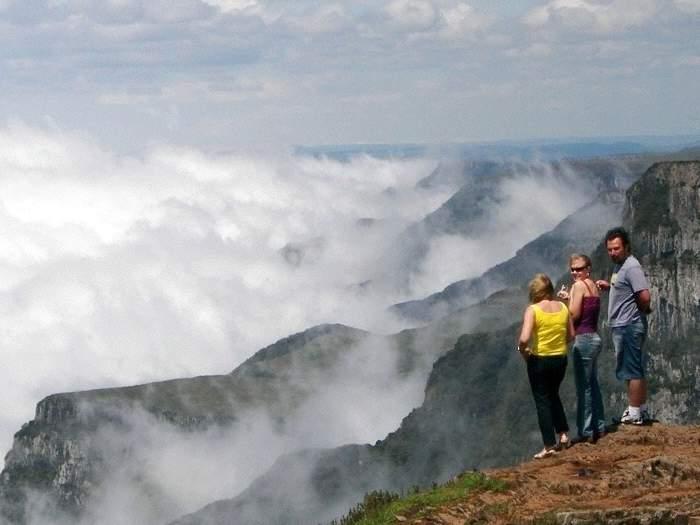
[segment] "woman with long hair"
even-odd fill
[[[529,305],[525,310],[522,327],[517,348],[526,360],[528,376],[536,409],[538,422],[545,448],[533,456],[537,459],[542,459],[555,453],[558,448],[570,446],[568,423],[559,394],[559,388],[566,372],[568,342],[573,339],[573,327],[569,311],[565,304],[555,299],[553,284],[547,275],[539,273],[535,275],[529,284]]]
[[[562,298],[568,299],[568,304],[575,332],[575,336],[572,353],[577,396],[577,422],[578,434],[577,441],[595,441],[606,432],[606,428],[603,403],[597,373],[597,362],[602,346],[597,329],[600,306],[600,298],[596,284],[591,278],[592,264],[590,258],[583,254],[572,254],[568,260],[573,283],[569,293],[562,294]]]

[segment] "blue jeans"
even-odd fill
[[[590,437],[605,432],[605,422],[604,409],[597,374],[597,361],[602,347],[600,338],[597,333],[578,334],[575,338],[573,349],[573,363],[577,396],[577,420],[578,433],[579,437]]]
[[[611,328],[612,339],[616,354],[616,376],[618,380],[645,379],[646,375],[646,365],[647,357],[643,347],[646,338],[647,328],[646,318],[643,318],[628,325]]]

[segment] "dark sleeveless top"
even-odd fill
[[[578,320],[574,321],[574,327],[576,335],[596,332],[600,309],[600,297],[594,296],[584,296],[582,302],[582,308],[581,315]],[[590,290],[586,282],[584,281],[585,286]]]

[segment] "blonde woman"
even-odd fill
[[[530,304],[525,310],[521,332],[518,343],[518,349],[527,361],[527,370],[537,414],[538,422],[545,448],[533,456],[537,459],[542,459],[555,453],[558,448],[570,446],[569,428],[563,406],[559,396],[559,387],[566,373],[567,361],[567,345],[573,338],[573,325],[567,306],[555,299],[552,281],[544,274],[536,274],[529,284],[529,298]]]
[[[590,258],[583,254],[572,254],[568,260],[573,283],[567,298],[575,332],[575,338],[572,351],[577,397],[577,415],[578,441],[596,441],[598,437],[604,435],[606,430],[603,404],[597,374],[597,362],[601,349],[601,339],[597,332],[597,328],[600,309],[600,299],[597,285],[591,278],[592,264]]]

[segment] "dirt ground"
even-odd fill
[[[649,426],[621,426],[595,443],[579,443],[546,459],[533,460],[514,467],[484,471],[487,475],[507,481],[510,489],[502,493],[483,493],[474,495],[464,501],[431,511],[431,515],[407,520],[412,523],[455,525],[482,523],[505,524],[536,524],[589,525],[605,523],[623,525],[647,524],[700,525],[700,426],[668,426],[656,423]]]

